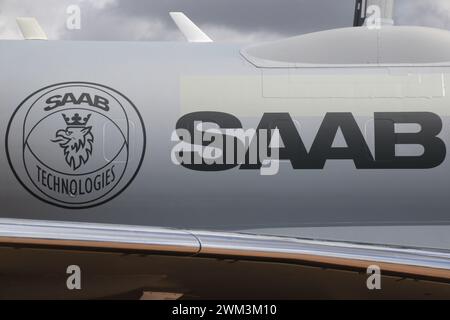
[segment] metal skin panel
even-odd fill
[[[240,120],[244,128],[256,128],[265,112],[288,112],[299,127],[305,146],[309,149],[327,112],[351,113],[369,146],[373,150],[373,120],[375,112],[432,112],[442,120],[443,127],[438,137],[449,144],[448,95],[433,93],[446,88],[431,75],[442,75],[444,81],[450,72],[446,67],[404,67],[382,69],[383,77],[405,72],[424,76],[429,84],[440,84],[440,88],[431,88],[432,96],[404,97],[332,97],[324,88],[323,97],[265,97],[262,85],[263,72],[241,57],[240,46],[221,44],[83,42],[36,42],[2,41],[0,45],[0,94],[2,116],[0,120],[1,149],[0,158],[0,198],[2,205],[0,216],[6,218],[86,222],[208,230],[235,231],[290,227],[326,226],[429,225],[449,225],[449,162],[447,158],[437,167],[426,169],[356,169],[352,160],[328,160],[323,169],[293,169],[288,161],[281,162],[279,174],[263,177],[258,170],[241,170],[237,168],[215,172],[191,170],[171,162],[171,153],[175,144],[171,138],[177,122],[182,116],[194,111],[218,111],[232,114]],[[67,208],[42,201],[35,190],[27,191],[13,173],[6,157],[5,142],[7,127],[15,110],[27,96],[47,86],[76,81],[100,84],[116,90],[132,102],[142,117],[146,133],[145,156],[133,180],[116,196],[89,208]],[[319,69],[304,73],[319,76],[363,74],[371,74],[374,68]],[[130,143],[142,144],[141,140],[131,139]],[[134,162],[140,154],[130,154]],[[204,79],[209,83],[209,87],[203,87]],[[338,137],[336,144],[346,143]]]

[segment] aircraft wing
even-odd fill
[[[0,280],[3,284],[0,289],[0,298],[85,298],[126,297],[131,298],[148,297],[161,299],[172,298],[251,298],[255,299],[274,298],[296,299],[301,298],[393,298],[397,297],[426,298],[448,297],[450,293],[450,254],[437,250],[368,245],[351,243],[236,233],[201,231],[88,223],[0,219],[0,249],[3,259],[0,269]],[[366,290],[367,268],[372,265],[380,267],[383,278],[383,290],[379,292]],[[66,290],[67,268],[70,264],[79,266],[82,273],[82,290]],[[40,290],[44,284],[47,290]]]

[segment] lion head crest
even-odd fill
[[[81,118],[77,112],[72,118],[67,117],[63,113],[63,117],[67,125],[66,129],[61,129],[56,132],[56,138],[52,142],[58,143],[63,150],[66,162],[73,170],[76,170],[85,164],[86,164],[92,154],[93,148],[94,137],[91,131],[92,127],[86,125],[91,115],[90,113],[86,118]]]

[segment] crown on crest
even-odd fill
[[[67,115],[63,114],[62,115],[68,127],[85,127],[87,123],[91,116],[91,114],[90,114],[83,118],[77,113],[75,113],[71,118],[66,116]]]

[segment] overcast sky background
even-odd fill
[[[176,41],[184,39],[168,15],[169,11],[183,11],[212,38],[217,41],[250,42],[264,41],[332,28],[351,26],[353,21],[354,0],[0,0],[0,39],[22,39],[15,21],[17,16],[35,16],[40,22],[50,39],[81,40],[144,40]],[[396,25],[419,25],[450,29],[450,0],[397,0],[396,9]],[[75,4],[81,8],[81,30],[66,29],[67,7]]]

